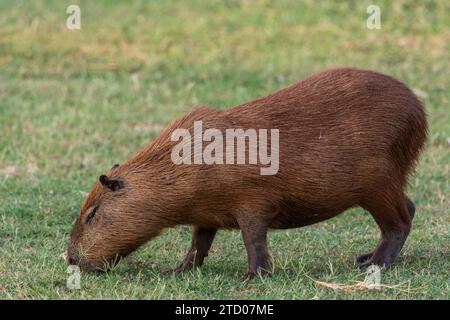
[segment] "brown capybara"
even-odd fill
[[[388,76],[374,72],[349,68],[342,68],[320,72],[273,94],[223,111],[205,108],[195,110],[175,121],[141,151],[125,163],[113,167],[97,181],[82,207],[73,229],[68,250],[68,263],[79,265],[82,270],[102,270],[108,264],[126,256],[166,228],[182,225],[192,225],[192,244],[185,258],[174,271],[188,270],[203,264],[218,229],[240,228],[248,257],[247,277],[272,272],[272,267],[267,246],[267,230],[301,227],[329,219],[353,207],[359,206],[370,212],[381,230],[381,238],[376,249],[357,258],[360,267],[375,265],[387,267],[393,263],[408,236],[415,209],[414,203],[405,195],[407,181],[426,139],[427,131],[426,115],[422,104],[404,84]],[[278,152],[277,170],[272,174],[262,174],[263,163],[200,162],[194,161],[199,152],[194,145],[193,161],[178,163],[172,158],[173,149],[180,145],[179,140],[173,139],[174,133],[181,128],[193,134],[197,122],[202,121],[202,128],[224,132],[228,129],[278,129],[279,140],[268,143],[271,153]],[[195,146],[195,135],[184,144],[191,152],[191,140]],[[244,149],[249,152],[253,150],[249,142]],[[238,154],[231,148],[232,156]],[[217,149],[213,154],[225,151]]]

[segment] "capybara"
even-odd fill
[[[382,232],[377,248],[356,258],[361,268],[373,265],[388,267],[393,263],[408,236],[416,207],[405,193],[408,177],[411,173],[426,139],[427,131],[426,115],[422,104],[404,84],[388,76],[371,71],[347,68],[322,71],[268,96],[221,111],[204,107],[195,110],[173,122],[153,141],[128,161],[120,165],[116,165],[98,179],[83,205],[73,228],[68,250],[68,263],[79,265],[82,270],[104,270],[106,265],[118,261],[167,228],[182,225],[192,225],[192,244],[181,264],[171,271],[178,272],[202,265],[218,229],[240,228],[248,257],[247,278],[273,272],[267,245],[267,230],[301,227],[329,219],[357,205],[370,213]],[[279,146],[271,152],[279,152],[278,170],[273,174],[261,174],[262,163],[174,163],[171,150],[180,142],[173,139],[174,132],[181,127],[191,133],[197,121],[202,121],[202,129],[212,128],[221,132],[230,128],[247,129],[277,129],[279,134]]]

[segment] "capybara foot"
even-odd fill
[[[362,262],[358,264],[358,268],[361,270],[365,270],[369,267],[373,265],[375,265],[381,268],[387,269],[388,268],[392,265],[393,261],[387,260],[380,260],[374,259],[373,255],[371,258],[364,262]]]
[[[266,277],[272,274],[268,271],[264,269],[260,268],[259,268],[257,272],[249,271],[242,277],[242,280],[245,281],[250,280],[256,277],[256,276],[265,277]]]
[[[193,266],[191,262],[187,263],[183,262],[177,267],[163,272],[163,276],[164,275],[178,274],[183,272],[192,270],[193,268]]]
[[[367,261],[358,263],[358,269],[362,270],[362,271],[366,270],[369,266],[373,265],[373,264],[370,259],[368,260]]]
[[[252,279],[256,276],[254,272],[249,272],[245,273],[242,277],[242,281],[247,281]]]
[[[368,260],[373,257],[374,252],[373,251],[365,254],[363,254],[361,255],[356,258],[356,261],[360,264],[367,261]]]

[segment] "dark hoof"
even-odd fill
[[[183,264],[173,269],[169,269],[169,270],[163,272],[162,274],[165,276],[169,276],[173,274],[180,274],[180,273],[192,270],[192,265],[188,265]]]
[[[359,263],[358,265],[358,269],[362,270],[363,271],[364,271],[373,264],[370,259],[368,261]]]
[[[259,268],[261,269],[258,269],[257,273],[250,271],[247,272],[242,278],[243,281],[251,280],[258,276],[261,277],[267,277],[271,275],[271,272],[268,271],[264,269]]]
[[[372,258],[373,254],[373,252],[369,252],[371,253],[368,253],[361,255],[356,258],[356,261],[361,264],[362,263],[367,261],[368,260]]]
[[[242,281],[248,281],[253,279],[254,277],[255,279],[255,273],[251,272],[248,272],[242,277]]]
[[[375,265],[381,268],[387,269],[388,268],[389,268],[392,263],[393,262],[383,261],[375,261],[372,256],[372,258],[371,258],[365,262],[360,263],[358,264],[358,268],[361,270],[365,270],[369,267],[373,265]]]

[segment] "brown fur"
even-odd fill
[[[426,139],[427,127],[425,112],[420,102],[406,86],[392,78],[375,72],[345,68],[321,72],[266,97],[240,105],[222,112],[206,108],[197,109],[177,120],[129,161],[110,170],[106,175],[111,179],[120,179],[125,186],[114,192],[97,181],[85,202],[72,232],[68,253],[70,263],[76,263],[86,270],[102,269],[103,263],[128,254],[166,228],[178,225],[193,225],[192,247],[176,272],[201,265],[208,252],[217,229],[240,227],[249,259],[248,276],[272,271],[266,243],[266,230],[301,227],[331,218],[354,206],[362,207],[371,213],[381,230],[381,239],[375,251],[357,258],[362,267],[372,264],[388,266],[393,262],[408,235],[414,211],[414,205],[404,193],[407,181]],[[174,165],[170,156],[172,147],[177,143],[170,140],[171,133],[177,128],[191,128],[195,120],[203,120],[203,128],[279,129],[280,163],[278,174],[270,176],[260,176],[259,165]],[[87,215],[97,206],[97,214],[86,224]]]

